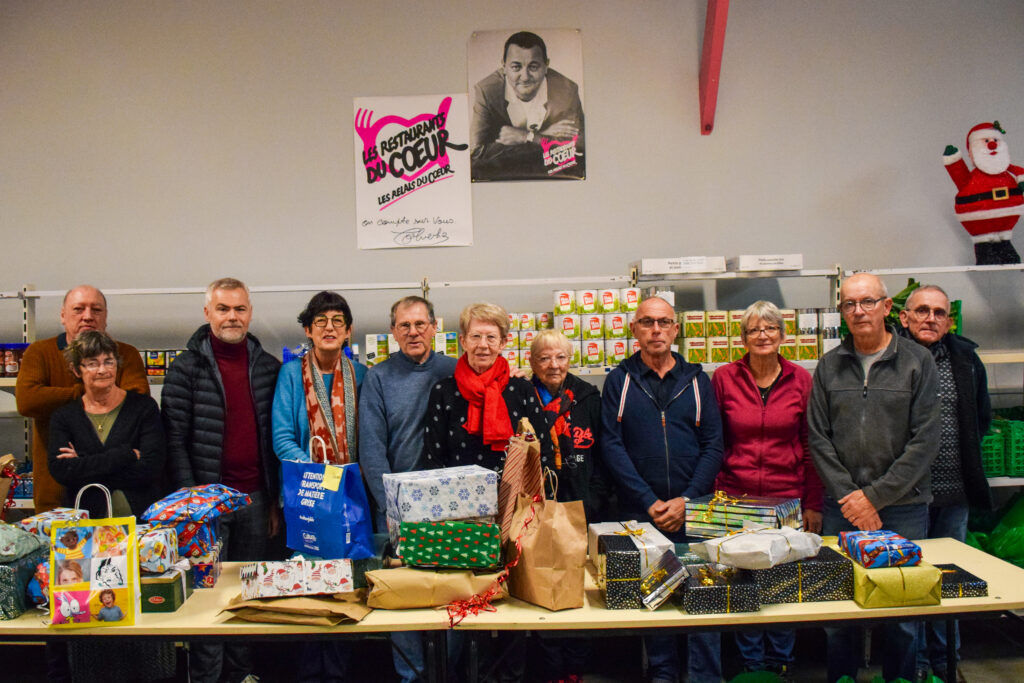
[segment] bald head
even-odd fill
[[[668,357],[671,351],[671,344],[675,337],[678,330],[673,307],[664,300],[657,297],[652,297],[641,302],[636,312],[634,321],[631,325],[633,336],[637,339],[644,361],[657,362]]]
[[[848,300],[847,292],[854,290],[861,292],[870,292],[871,298],[888,298],[888,293],[885,285],[878,276],[868,273],[857,273],[844,280],[840,289],[840,296],[843,301]]]
[[[64,297],[60,313],[60,321],[65,330],[66,338],[69,343],[79,336],[83,332],[90,330],[105,332],[107,323],[107,306],[105,297],[99,289],[90,285],[80,285],[69,290]]]

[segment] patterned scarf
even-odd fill
[[[501,395],[509,381],[509,366],[504,357],[499,356],[491,367],[478,375],[469,365],[464,353],[458,360],[454,376],[459,390],[468,403],[467,418],[463,426],[469,434],[481,434],[484,444],[490,446],[493,451],[504,451],[513,432],[507,407]]]
[[[320,436],[326,445],[326,453],[322,454],[314,452],[311,456],[314,462],[324,462],[336,465],[343,465],[355,460],[357,452],[357,404],[354,369],[351,360],[342,352],[334,368],[331,393],[328,397],[321,371],[315,366],[314,351],[310,350],[302,359],[302,378],[311,437]]]
[[[537,391],[538,397],[545,411],[552,412],[556,416],[550,432],[554,455],[555,469],[560,471],[562,464],[562,456],[559,435],[570,435],[567,418],[574,400],[573,392],[566,388],[556,396],[552,395],[539,379],[534,377],[533,382]],[[562,405],[566,406],[563,411]]]

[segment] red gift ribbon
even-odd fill
[[[13,465],[7,465],[0,474],[0,478],[8,478],[12,480],[5,500],[0,508],[0,513],[4,513],[9,509],[14,508],[14,501],[15,491],[21,479],[16,473]],[[0,515],[1,518],[5,515]]]
[[[447,605],[450,629],[459,624],[469,615],[477,615],[481,612],[495,612],[496,608],[490,601],[501,593],[501,584],[507,581],[510,568],[515,567],[521,558],[522,552],[522,544],[521,540],[536,515],[534,504],[542,500],[542,495],[534,495],[530,506],[530,510],[514,543],[517,551],[514,559],[507,563],[500,574],[488,589],[465,600],[456,600]]]

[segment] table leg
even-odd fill
[[[467,632],[466,636],[469,642],[468,665],[468,683],[477,683],[479,676],[479,650],[477,638],[478,632]]]
[[[956,626],[957,622],[954,618],[945,620],[946,638],[946,652],[947,662],[945,676],[946,683],[956,683],[957,679]]]

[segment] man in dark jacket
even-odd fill
[[[161,396],[171,482],[176,487],[219,482],[251,495],[252,504],[220,518],[218,533],[223,544],[221,558],[226,561],[248,561],[266,559],[268,537],[276,536],[280,518],[277,505],[278,467],[271,445],[271,406],[280,362],[263,350],[257,338],[247,332],[253,313],[248,289],[243,282],[225,277],[208,285],[204,313],[208,324],[201,326],[188,341],[187,351],[178,357],[168,370]],[[251,659],[248,646],[193,644],[190,671],[192,681],[241,681],[250,673]]]
[[[672,541],[685,540],[685,505],[690,498],[710,493],[723,456],[723,437],[719,412],[711,384],[700,365],[690,364],[670,349],[678,329],[673,308],[663,299],[653,298],[641,302],[631,328],[641,350],[607,375],[602,400],[603,441],[601,451],[609,475],[618,488],[622,519],[651,522]],[[689,682],[696,683],[721,680],[720,639],[719,633],[689,635]],[[679,668],[674,636],[645,636],[652,681],[676,681]]]
[[[851,334],[840,345],[823,356],[815,371],[808,413],[809,444],[815,465],[826,490],[822,526],[823,535],[835,535],[842,531],[887,529],[912,540],[926,537],[928,507],[931,497],[929,469],[939,446],[938,380],[934,361],[924,348],[899,336],[884,323],[893,303],[879,277],[861,272],[842,282],[840,308]],[[916,622],[903,622],[881,626],[884,680],[914,677],[916,666]],[[828,678],[831,682],[847,674],[855,679],[861,658],[860,631],[857,627],[828,628]]]
[[[938,453],[931,467],[932,502],[929,507],[928,538],[951,537],[963,542],[966,538],[969,505],[990,510],[992,504],[990,489],[982,466],[981,441],[991,423],[991,409],[985,367],[974,350],[978,346],[965,338],[949,332],[952,324],[949,298],[939,286],[923,285],[912,292],[899,316],[905,332],[931,352],[938,371],[941,426]],[[944,677],[947,663],[945,625],[936,623],[927,626],[922,622],[919,628],[917,675],[923,681],[930,666],[937,676]]]

